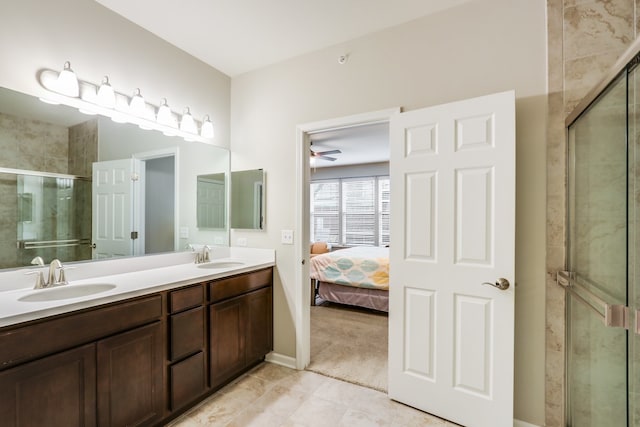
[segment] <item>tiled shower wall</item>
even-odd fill
[[[548,38],[548,80],[549,90],[547,152],[547,231],[546,332],[546,427],[564,426],[565,392],[564,373],[565,343],[564,292],[555,282],[556,272],[563,269],[565,264],[565,199],[566,151],[565,119],[591,88],[604,78],[608,70],[636,38],[640,29],[637,17],[640,9],[640,0],[547,0]]]

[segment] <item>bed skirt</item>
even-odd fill
[[[368,308],[380,311],[388,312],[389,296],[389,292],[385,290],[365,288],[360,288],[319,281],[318,284],[318,294],[323,300],[343,304]]]

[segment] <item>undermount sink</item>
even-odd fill
[[[231,268],[241,266],[246,264],[240,261],[213,261],[206,263],[198,265],[198,268],[209,269],[218,269]]]
[[[108,291],[115,288],[117,285],[106,283],[98,283],[94,284],[66,285],[61,285],[58,287],[39,290],[28,294],[18,298],[19,301],[28,302],[37,302],[61,300],[86,296]]]

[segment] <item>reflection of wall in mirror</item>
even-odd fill
[[[181,138],[165,136],[158,132],[142,130],[136,126],[130,125],[115,124],[109,119],[99,118],[99,150],[98,157],[101,161],[121,159],[144,153],[150,153],[161,150],[176,149],[178,162],[176,172],[178,180],[176,191],[179,201],[177,215],[180,229],[187,229],[189,238],[180,237],[177,246],[178,250],[184,248],[190,243],[204,243],[222,245],[228,245],[228,231],[224,225],[219,228],[199,228],[197,224],[197,184],[198,176],[216,173],[226,173],[229,169],[229,153],[227,149],[198,142],[188,142]],[[227,224],[223,217],[222,224]]]

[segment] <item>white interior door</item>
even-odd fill
[[[117,160],[93,163],[92,202],[93,219],[92,224],[93,258],[97,259],[118,256],[128,256],[133,255],[133,241],[131,237],[133,222],[133,167],[134,159]]]
[[[511,91],[395,115],[390,122],[391,146],[390,170],[392,203],[391,212],[389,350],[389,395],[393,399],[465,426],[513,426],[514,284],[515,206],[515,94]],[[505,291],[483,283],[495,284],[499,278],[507,279],[510,285]]]

